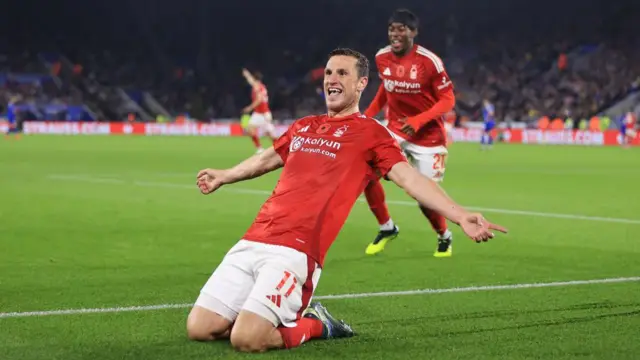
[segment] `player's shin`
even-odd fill
[[[323,325],[320,320],[312,318],[302,318],[297,321],[295,327],[284,327],[282,326],[277,329],[282,338],[284,348],[289,349],[297,347],[309,340],[322,337],[323,333]]]
[[[485,134],[482,135],[481,140],[481,147],[484,149],[488,147],[491,143],[491,139],[490,135],[485,133]]]
[[[367,247],[365,251],[366,255],[374,255],[379,253],[385,249],[387,243],[397,237],[399,233],[399,229],[390,217],[388,209],[385,200],[385,195],[383,187],[379,180],[374,180],[369,182],[364,192],[369,206],[379,223],[380,229],[373,241]]]
[[[260,149],[261,147],[260,139],[259,138],[257,129],[250,125],[249,125],[246,130],[246,134],[250,137],[254,145],[257,149]]]
[[[446,218],[438,213],[423,206],[420,206],[420,209],[425,217],[428,219],[431,225],[434,230],[438,235],[440,239],[447,238],[451,237],[451,233],[448,229],[447,225]]]
[[[260,140],[257,134],[254,133],[250,135],[250,136],[253,142],[255,147],[257,148],[261,148],[261,145]]]
[[[429,221],[431,225],[434,230],[438,235],[437,247],[434,253],[434,257],[448,257],[452,256],[452,243],[453,237],[451,231],[447,227],[446,218],[438,213],[431,210],[422,206],[420,206],[421,211]]]
[[[269,123],[266,127],[266,132],[273,142],[274,141],[277,139],[276,130],[275,132],[275,127],[273,124]]]
[[[252,352],[250,353],[264,352],[270,349],[281,349],[285,347],[284,340],[279,331],[274,325],[273,319],[269,320],[260,315],[246,310],[242,310],[235,322],[233,329],[230,335],[230,342],[234,349],[241,352]]]
[[[376,218],[381,227],[381,230],[393,230],[394,224],[390,216],[385,200],[385,195],[383,187],[379,180],[369,182],[364,191],[369,207]]]

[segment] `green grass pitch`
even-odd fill
[[[277,179],[278,173],[235,185],[205,198],[195,188],[195,175],[200,168],[231,166],[254,152],[247,138],[171,137],[28,136],[18,141],[0,141],[0,313],[191,303],[225,252],[242,236]],[[454,144],[450,149],[444,189],[464,206],[486,208],[485,216],[508,227],[511,233],[486,244],[475,244],[454,227],[454,257],[445,260],[432,257],[436,239],[417,208],[403,192],[386,182],[391,214],[401,228],[401,235],[379,256],[367,257],[363,251],[378,229],[365,203],[357,203],[329,254],[316,295],[377,292],[589,280],[640,276],[640,149],[545,146],[498,145],[492,151],[480,152],[478,144]],[[295,350],[269,352],[259,358],[338,359],[636,359],[640,351],[640,285],[639,281],[532,288],[322,300],[332,313],[350,323],[360,335],[343,341],[312,341]],[[59,315],[13,316],[0,315],[0,359],[226,359],[254,357],[233,352],[228,343],[205,344],[188,342],[185,331],[186,307],[159,310]]]

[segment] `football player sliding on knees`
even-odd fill
[[[407,163],[405,156],[389,132],[375,120],[359,113],[358,102],[368,82],[369,64],[366,56],[349,49],[336,49],[330,53],[325,69],[324,84],[327,113],[299,119],[270,147],[229,169],[204,169],[197,174],[197,185],[202,194],[211,194],[225,185],[255,178],[280,168],[282,172],[273,193],[262,206],[256,218],[239,242],[230,249],[203,287],[187,319],[187,335],[194,340],[205,341],[228,339],[236,350],[248,352],[261,352],[271,349],[292,349],[312,339],[330,339],[354,336],[354,332],[350,326],[334,317],[322,304],[311,301],[322,271],[326,254],[337,236],[354,204],[370,179],[386,176],[427,208],[437,211],[461,227],[465,234],[480,243],[494,237],[493,230],[506,231],[503,227],[491,223],[478,213],[469,213],[446,195],[435,182],[425,177]]]
[[[412,158],[414,166],[425,176],[439,183],[444,179],[447,151],[447,137],[443,116],[454,108],[455,104],[453,85],[446,72],[443,62],[437,55],[425,48],[414,43],[414,39],[418,34],[419,22],[417,16],[405,9],[395,10],[387,24],[389,45],[379,50],[375,57],[376,66],[382,82],[374,99],[363,114],[372,117],[386,107],[388,128],[405,152]],[[370,182],[365,189],[365,197],[380,226],[378,234],[365,250],[366,254],[373,255],[383,251],[387,243],[399,236],[399,228],[391,218],[385,200],[385,194],[381,183],[377,179]],[[452,253],[452,234],[443,215],[419,204],[422,212],[437,235],[437,246],[433,256],[440,257],[450,257]]]

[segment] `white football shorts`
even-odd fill
[[[254,127],[261,128],[267,126],[267,125],[272,123],[272,115],[270,112],[262,113],[253,112],[248,123],[250,125]]]
[[[446,160],[448,153],[446,146],[427,147],[414,144],[410,142],[390,131],[390,133],[398,143],[413,165],[420,173],[436,182],[443,182],[446,166]]]
[[[294,327],[301,314],[308,306],[320,278],[321,268],[315,261],[300,251],[287,247],[244,240],[240,240],[236,245],[231,248],[203,287],[195,304],[216,313],[233,322],[242,309],[259,315],[268,320],[275,326],[283,325],[287,327]]]

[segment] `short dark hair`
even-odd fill
[[[412,30],[418,29],[419,25],[419,19],[414,13],[407,9],[396,9],[393,13],[389,19],[388,24],[389,26],[393,23],[400,23],[406,26]]]
[[[363,77],[367,77],[369,74],[369,61],[366,56],[359,52],[349,48],[337,48],[330,52],[328,56],[329,59],[335,56],[347,56],[355,58],[357,60],[356,67],[358,74],[359,78]]]

